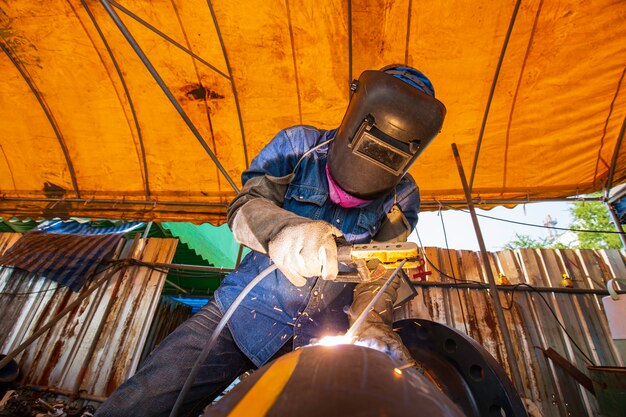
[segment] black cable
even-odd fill
[[[595,364],[585,353],[575,341],[566,329],[541,292],[528,283],[517,283],[511,291],[511,299],[507,307],[502,308],[506,310],[511,310],[513,306],[515,291],[519,286],[526,286],[539,295],[547,306],[559,326],[564,332],[570,341],[589,363],[595,366]],[[476,283],[486,288],[486,284],[482,282],[473,280],[466,280],[456,279],[453,277],[446,274],[436,267],[425,254],[419,234],[416,229],[417,238],[420,244],[422,255],[429,265],[440,274],[456,281],[462,281],[472,283]]]
[[[565,228],[539,225],[511,220],[504,219],[477,213],[477,216],[494,220],[508,223],[521,225],[525,226],[541,228],[575,232],[588,233],[621,234],[617,231],[607,231],[597,230],[579,229]],[[441,203],[441,205],[454,210],[469,214],[469,211],[452,206],[447,204]]]
[[[441,270],[426,256],[422,242],[418,231],[415,229],[416,234],[418,239],[421,253],[423,258],[424,258],[431,268],[438,272],[441,275],[457,282],[471,283],[475,283],[486,287],[487,285],[483,282],[475,280],[470,280],[459,278],[452,277]]]
[[[571,342],[582,355],[592,366],[596,366],[593,360],[586,354],[569,333],[558,317],[553,309],[540,291],[539,291],[531,285],[526,283],[519,283],[514,286],[511,292],[511,299],[507,307],[503,307],[503,309],[510,310],[512,309],[514,302],[515,291],[518,287],[522,286],[526,286],[539,295],[551,313],[558,324]]]

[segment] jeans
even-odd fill
[[[162,417],[168,417],[181,389],[200,353],[206,344],[222,316],[215,303],[212,299],[207,305],[168,336],[148,357],[137,373],[119,387],[96,411],[95,417]],[[254,364],[239,350],[227,326],[221,333],[207,359],[198,374],[191,388],[186,395],[178,415],[182,417],[190,416],[197,417],[205,407],[239,376],[246,371],[255,368]],[[283,348],[280,353],[285,353]]]

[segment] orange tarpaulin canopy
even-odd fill
[[[302,123],[330,129],[339,125],[349,98],[349,82],[364,70],[402,62],[424,71],[433,82],[437,96],[448,108],[443,130],[412,168],[425,202],[453,202],[465,199],[450,145],[456,142],[475,198],[495,204],[565,197],[591,192],[626,180],[626,146],[621,146],[626,112],[626,2],[620,0],[429,2],[406,0],[284,0],[278,1],[178,0],[140,1],[20,0],[0,4],[0,216],[41,217],[68,216],[222,223],[226,205],[236,194],[226,175],[238,189],[242,170],[279,129]],[[158,77],[190,122],[192,130],[156,81]],[[125,28],[142,53],[135,51],[120,28]]]

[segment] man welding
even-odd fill
[[[242,175],[243,189],[229,206],[228,221],[236,239],[253,250],[222,283],[206,306],[167,337],[150,356],[135,375],[119,387],[97,411],[96,417],[125,416],[168,416],[192,367],[222,316],[245,286],[273,262],[279,268],[260,282],[240,304],[220,336],[186,396],[179,415],[195,416],[243,372],[261,366],[272,359],[324,336],[344,334],[350,324],[364,309],[381,285],[380,281],[357,284],[335,282],[338,272],[337,239],[353,243],[405,241],[416,224],[420,201],[418,188],[407,171],[441,129],[445,113],[445,106],[436,99],[432,84],[424,74],[410,67],[394,65],[378,70],[366,71],[351,86],[354,92],[339,129],[326,131],[307,126],[298,126],[282,130],[258,155]],[[410,355],[391,328],[397,285],[390,285],[356,334],[357,339],[370,341],[400,360],[410,361]]]

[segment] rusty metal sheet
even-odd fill
[[[110,280],[63,318],[51,329],[17,357],[20,366],[22,383],[54,388],[63,392],[71,391],[80,375],[91,345],[97,343],[95,351],[87,363],[84,379],[79,393],[94,398],[103,398],[134,372],[139,361],[160,296],[166,274],[144,267],[133,266],[121,270],[112,275]],[[75,293],[44,278],[13,271],[9,268],[3,268],[0,272],[0,292],[27,293],[23,295],[1,296],[0,307],[12,314],[0,316],[0,350],[5,353],[10,351],[58,312],[78,297],[79,293]],[[171,261],[177,244],[177,239],[141,239],[135,250],[135,258],[147,262],[167,263]],[[101,320],[105,320],[105,325],[99,339],[94,339]],[[123,257],[128,253],[131,244],[127,242],[120,252]],[[111,300],[114,286],[120,280],[119,290],[115,298]],[[109,316],[104,317],[107,305],[113,301]],[[0,248],[3,241],[0,235]]]
[[[586,372],[586,365],[549,310],[552,309],[574,339],[595,361],[617,361],[616,348],[607,331],[607,325],[598,294],[544,294],[547,306],[538,294],[517,292],[510,311],[504,311],[513,342],[517,361],[523,377],[523,387],[518,387],[521,394],[540,408],[545,416],[563,417],[591,415],[599,411],[596,400],[564,372],[546,360],[536,347],[546,348],[550,347]],[[490,254],[490,265],[496,276],[502,272],[512,284],[524,283],[539,287],[561,287],[561,273],[568,273],[577,288],[600,288],[602,283],[626,270],[624,254],[618,251],[569,250],[565,251],[525,249]],[[464,309],[470,335],[481,344],[509,371],[501,334],[496,321],[493,304],[486,288],[482,289],[464,289],[459,292],[454,288],[420,288],[416,280],[419,295],[403,308],[396,311],[396,319],[422,318],[453,326],[464,332],[460,309]],[[447,249],[425,248],[424,253],[442,274],[427,263],[426,270],[434,271],[426,280],[433,282],[453,282],[446,275],[456,274],[456,278],[486,283],[484,266],[478,252],[452,250],[449,256]],[[511,293],[503,291],[500,295],[503,306],[507,307],[511,302]]]

